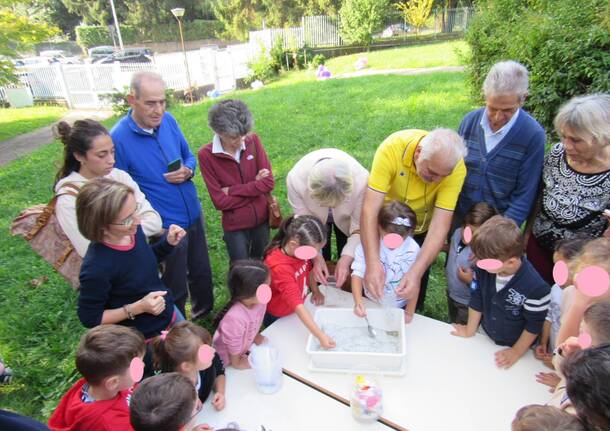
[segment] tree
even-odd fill
[[[262,14],[264,11],[260,2],[256,0],[214,0],[213,6],[214,14],[224,27],[224,36],[239,40],[247,40],[249,31],[260,28],[262,21]]]
[[[388,6],[388,0],[345,0],[340,10],[341,25],[340,30],[341,36],[347,43],[356,44],[363,44],[367,46],[371,45],[373,33],[381,28]]]
[[[63,3],[69,11],[82,17],[84,24],[93,25],[107,25],[113,22],[112,12],[109,0],[62,0]],[[127,18],[127,1],[123,0],[114,0],[114,3],[118,19],[121,23]]]
[[[405,21],[412,25],[415,29],[417,35],[420,28],[424,25],[430,14],[434,0],[410,0],[408,1],[402,2],[395,4],[395,7],[402,12]]]
[[[18,52],[26,49],[30,47],[34,44],[45,40],[59,33],[59,29],[44,23],[36,22],[25,16],[19,16],[4,6],[4,2],[0,4],[0,57],[16,58]],[[14,74],[14,68],[12,62],[6,58],[0,61],[0,85],[4,85],[10,82],[18,81]]]

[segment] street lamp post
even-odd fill
[[[114,22],[117,32],[120,48],[122,50],[124,49],[123,44],[123,42],[118,21],[115,8],[114,1],[110,0],[111,8],[113,16]],[[114,37],[113,40],[114,42]]]
[[[183,17],[185,10],[184,8],[174,8],[170,10],[178,22],[181,42],[184,58],[184,60],[188,85],[188,90],[190,98],[190,102],[192,103],[194,102],[189,69],[186,51],[185,48],[182,29],[181,22],[180,18]]]

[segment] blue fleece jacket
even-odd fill
[[[166,112],[159,127],[151,134],[139,127],[132,118],[130,110],[113,128],[110,133],[115,146],[116,167],[129,173],[161,216],[164,229],[172,224],[176,224],[186,229],[198,220],[201,216],[201,206],[194,183],[190,180],[177,184],[168,183],[162,174],[167,172],[168,163],[180,158],[183,165],[195,172],[197,163],[195,157],[191,152],[186,140],[173,116]]]
[[[521,267],[500,291],[496,291],[496,275],[475,267],[476,279],[476,287],[472,292],[469,307],[482,313],[482,324],[485,331],[497,345],[513,346],[525,330],[533,334],[539,334],[542,329],[550,302],[550,287],[540,276],[527,259],[523,256]]]
[[[544,130],[534,118],[522,110],[512,128],[491,152],[487,153],[484,132],[480,124],[486,108],[481,108],[466,115],[459,128],[459,133],[465,140],[468,151],[465,161],[467,174],[456,208],[456,218],[460,221],[473,205],[480,202],[486,202],[497,209],[504,215],[512,219],[520,226],[527,217],[531,210],[537,194],[543,166],[545,141],[546,139]]]

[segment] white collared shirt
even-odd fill
[[[228,155],[235,159],[237,163],[240,163],[240,152],[245,150],[246,148],[244,141],[242,140],[240,149],[233,154],[226,151],[222,146],[219,136],[215,134],[213,137],[212,146],[212,153],[214,154],[223,153]]]
[[[483,128],[487,153],[491,152],[497,145],[508,133],[511,129],[515,123],[521,110],[520,107],[508,122],[501,128],[497,131],[493,132],[489,124],[488,112],[486,108],[482,116],[480,123],[481,127]]]

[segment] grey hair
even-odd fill
[[[343,160],[329,158],[321,160],[313,166],[308,176],[308,188],[311,198],[317,201],[322,206],[334,207],[342,202],[345,198],[351,194],[353,186],[353,178],[348,164]]]
[[[232,99],[228,99],[220,102],[211,107],[208,113],[208,123],[210,128],[217,134],[226,134],[236,136],[244,136],[252,130],[254,123],[253,117],[246,104],[240,100]]]
[[[146,79],[161,82],[165,89],[165,83],[163,79],[160,74],[150,71],[140,71],[133,74],[131,78],[130,85],[130,91],[136,98],[140,97],[142,81]]]
[[[587,95],[574,97],[560,108],[554,120],[554,125],[557,132],[561,134],[564,127],[568,127],[574,131],[579,137],[583,138],[582,134],[587,134],[592,136],[598,144],[606,145],[610,145],[610,94],[606,93],[599,93],[597,94]]]
[[[455,166],[462,158],[466,157],[467,149],[461,136],[453,130],[444,128],[440,128],[434,130],[424,137],[420,142],[421,150],[419,156],[419,160],[430,160],[434,154],[442,154],[444,159],[450,161],[452,166]]]
[[[521,102],[523,102],[528,93],[528,71],[523,65],[515,61],[509,60],[510,61],[499,62],[493,65],[487,75],[483,85],[483,91],[485,97],[504,94],[514,94],[518,96]]]

